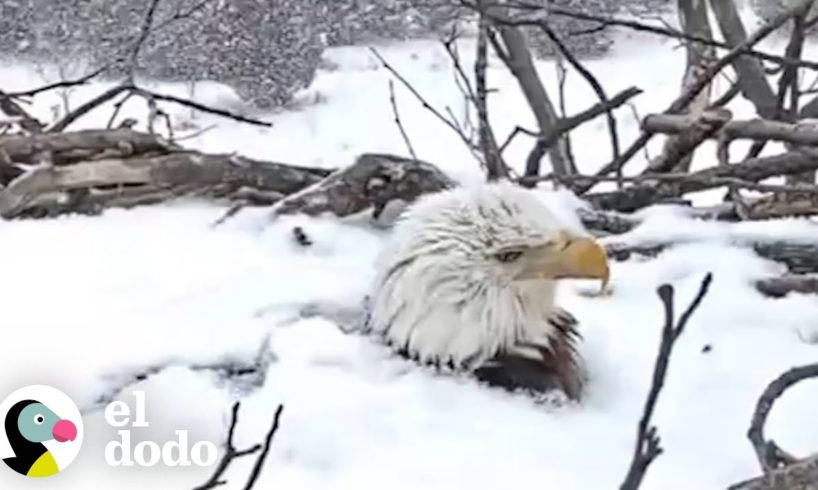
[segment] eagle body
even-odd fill
[[[490,183],[477,186],[450,189],[421,197],[404,212],[377,261],[377,273],[371,293],[366,330],[380,336],[399,353],[424,364],[444,366],[471,373],[490,384],[512,389],[521,388],[540,392],[560,389],[572,398],[579,398],[584,374],[575,345],[579,338],[576,320],[571,314],[555,305],[557,281],[568,277],[597,278],[607,281],[608,269],[604,251],[590,239],[567,230],[549,209],[529,191],[509,183]]]

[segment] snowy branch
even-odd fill
[[[665,318],[658,355],[654,367],[652,382],[638,426],[637,433],[637,441],[629,470],[619,490],[637,490],[640,486],[649,466],[662,452],[656,427],[651,425],[651,419],[666,378],[670,357],[676,341],[680,337],[692,315],[699,306],[707,293],[712,281],[712,274],[708,273],[704,278],[696,295],[684,313],[676,321],[674,314],[674,287],[668,284],[662,285],[656,290],[664,306]]]
[[[279,427],[280,419],[284,406],[280,404],[276,410],[272,424],[265,437],[263,444],[256,444],[246,449],[240,450],[236,449],[233,442],[235,430],[237,425],[240,402],[236,402],[233,406],[231,412],[231,420],[225,445],[225,452],[211,477],[203,484],[194,488],[194,490],[208,490],[227,484],[227,481],[223,479],[223,475],[234,460],[243,457],[252,455],[261,451],[243,488],[249,490],[255,485],[259,476],[263,465],[268,455],[274,437]]]
[[[782,466],[794,463],[797,459],[785,452],[774,441],[765,439],[764,432],[764,426],[775,401],[788,389],[797,383],[805,379],[818,377],[818,363],[791,368],[771,382],[764,391],[758,400],[747,435],[753,446],[762,469],[766,473]]]

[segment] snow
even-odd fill
[[[371,339],[342,331],[328,318],[298,318],[302,305],[321,303],[356,309],[366,293],[383,233],[360,221],[296,216],[269,222],[264,209],[246,210],[219,227],[212,226],[225,210],[209,203],[186,201],[160,206],[108,211],[103,216],[0,222],[2,325],[0,394],[34,382],[52,385],[68,393],[83,411],[86,433],[83,451],[70,469],[48,481],[49,488],[191,488],[207,479],[212,468],[110,468],[103,461],[105,443],[117,437],[97,401],[146,367],[170,366],[114,395],[132,405],[134,389],[146,391],[149,429],[134,429],[134,439],[172,440],[176,429],[190,430],[190,441],[223,441],[233,400],[243,401],[235,442],[240,449],[261,441],[279,402],[286,407],[258,488],[329,488],[454,489],[529,486],[582,490],[617,487],[626,472],[659,341],[663,310],[654,290],[663,282],[675,285],[679,309],[687,305],[707,271],[715,274],[711,291],[678,343],[655,418],[665,451],[648,472],[643,489],[716,489],[757,474],[758,467],[745,435],[755,400],[769,381],[789,367],[813,361],[818,353],[815,298],[796,294],[776,300],[760,297],[751,281],[782,270],[735,243],[736,239],[772,237],[814,241],[817,231],[808,219],[737,225],[693,220],[676,207],[664,206],[642,211],[643,224],[620,240],[688,240],[656,257],[612,264],[613,296],[588,298],[589,283],[566,282],[558,301],[578,317],[585,340],[581,346],[592,380],[581,404],[551,405],[481,386],[469,379],[436,373],[399,358]],[[364,48],[341,48],[327,54],[338,68],[321,72],[296,109],[267,115],[275,124],[271,129],[255,128],[169,106],[174,119],[210,130],[184,143],[208,151],[237,151],[256,158],[328,167],[347,165],[362,151],[408,154],[388,105],[387,73]],[[587,63],[612,94],[635,83],[646,91],[635,101],[640,114],[663,109],[679,88],[683,55],[672,43],[636,36],[622,40],[613,56]],[[461,182],[480,180],[481,174],[465,146],[400,87],[396,87],[401,118],[419,156],[438,164]],[[379,51],[434,104],[462,114],[463,102],[444,52],[430,40],[378,47]],[[815,450],[818,383],[806,382],[787,393],[772,413],[767,432],[786,449],[802,456]],[[268,337],[273,358],[260,389],[244,393],[189,365],[253,358]],[[516,125],[535,126],[514,82],[494,59],[488,77],[497,89],[490,102],[497,134],[504,135]],[[592,171],[611,158],[602,117],[574,133],[574,149],[583,171]],[[39,83],[29,66],[3,68],[4,89],[26,88]],[[593,93],[574,75],[567,85],[569,113],[594,102]],[[539,190],[560,215],[572,220],[579,202],[569,194]],[[196,89],[196,98],[212,103],[236,102],[235,95],[219,85],[206,84]],[[242,488],[254,458],[243,458],[229,468],[227,488]],[[49,121],[61,102],[58,93],[35,98],[31,111]],[[106,88],[102,83],[71,89],[70,103],[74,107]],[[621,140],[629,141],[639,129],[627,109],[619,111]],[[112,108],[109,104],[80,121],[76,127],[104,126]],[[530,142],[521,139],[507,155],[520,171]],[[292,238],[292,227],[301,226],[315,244],[303,249]],[[144,122],[145,106],[134,99],[122,111]],[[1,488],[21,488],[19,476],[0,470]],[[539,64],[548,87],[555,87],[554,66]],[[184,85],[155,85],[170,94],[188,95]],[[698,153],[697,169],[714,163],[710,150]],[[745,116],[749,106],[740,101],[730,108]],[[641,159],[627,173],[640,171]]]

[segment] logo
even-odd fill
[[[218,456],[218,448],[213,442],[199,441],[190,446],[188,430],[175,430],[176,440],[167,441],[161,445],[155,441],[143,440],[133,446],[131,429],[145,429],[150,426],[146,416],[146,397],[144,391],[133,391],[134,407],[132,408],[124,401],[115,401],[108,404],[105,410],[105,419],[109,425],[118,429],[119,440],[112,440],[105,446],[105,460],[109,466],[136,466],[151,467],[156,465],[161,461],[166,467],[195,465],[205,467],[214,464]]]
[[[0,404],[0,457],[9,468],[25,476],[35,478],[52,476],[66,469],[78,455],[84,435],[80,411],[69,397],[57,389],[43,385],[31,385],[15,391]]]

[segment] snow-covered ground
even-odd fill
[[[98,217],[64,217],[48,220],[0,222],[1,280],[0,395],[29,384],[49,384],[65,391],[83,408],[86,435],[82,454],[67,471],[42,483],[42,488],[191,488],[205,480],[212,468],[108,468],[103,460],[104,444],[116,436],[95,402],[145,367],[170,366],[119,393],[117,399],[133,403],[132,390],[146,391],[149,426],[133,435],[157,441],[172,440],[176,429],[190,429],[190,439],[222,442],[233,401],[243,396],[235,443],[241,448],[261,441],[279,402],[285,404],[282,421],[258,488],[305,489],[417,488],[475,489],[519,486],[585,490],[617,487],[626,471],[659,340],[663,311],[654,289],[663,282],[675,285],[679,303],[687,304],[706,271],[715,274],[712,289],[677,346],[655,418],[665,451],[647,473],[645,490],[716,489],[756,474],[758,468],[745,434],[754,403],[764,386],[782,371],[818,358],[818,300],[799,294],[776,300],[761,298],[751,280],[781,271],[779,266],[731,244],[730,237],[752,234],[818,240],[818,228],[806,219],[763,224],[694,223],[672,207],[646,210],[646,222],[629,235],[634,239],[686,236],[698,239],[652,259],[613,264],[613,296],[593,299],[582,294],[587,284],[566,283],[558,300],[580,319],[591,379],[586,398],[578,405],[547,406],[461,378],[439,375],[396,357],[371,339],[344,333],[328,319],[297,319],[299,306],[316,302],[355,308],[366,293],[383,233],[361,223],[294,216],[269,223],[264,209],[247,210],[218,228],[210,226],[225,209],[199,201],[108,212]],[[232,151],[269,160],[329,167],[348,165],[360,152],[408,153],[393,121],[388,92],[389,75],[363,47],[328,52],[337,69],[320,73],[297,109],[270,115],[274,128],[259,129],[169,106],[175,120],[211,129],[185,144],[208,151]],[[614,56],[588,63],[611,94],[634,84],[646,91],[635,100],[639,115],[664,109],[677,92],[685,54],[672,42],[636,36],[622,40]],[[384,57],[435,105],[461,115],[465,104],[444,51],[434,42],[415,42],[379,48]],[[434,162],[463,182],[480,180],[481,171],[458,139],[398,86],[397,95],[401,117],[419,157]],[[797,455],[817,450],[818,382],[804,382],[781,399],[770,419],[768,434]],[[273,358],[262,387],[245,395],[186,365],[253,358],[268,337]],[[535,127],[514,80],[495,58],[489,71],[492,118],[499,136],[518,126]],[[572,144],[582,171],[592,171],[611,158],[604,118],[576,130]],[[4,90],[28,88],[42,82],[29,67],[13,66],[0,70]],[[573,73],[567,85],[569,113],[595,102],[589,87]],[[57,93],[36,98],[31,111],[49,121],[61,102]],[[204,83],[195,96],[212,104],[235,99],[228,89]],[[541,189],[541,195],[570,216],[577,203],[574,197]],[[232,465],[226,488],[242,488],[252,457]],[[620,135],[628,142],[639,128],[627,107],[619,111]],[[68,97],[73,107],[103,90],[105,83],[74,88]],[[520,170],[531,141],[521,140],[510,148],[507,158]],[[79,128],[106,124],[112,107],[106,106],[80,121]],[[28,488],[30,483],[9,471],[0,471],[0,488]],[[300,224],[315,244],[307,249],[294,244],[291,228]],[[127,115],[144,121],[145,107],[133,100],[124,108]],[[556,87],[554,65],[539,64],[548,87]],[[700,152],[695,167],[712,165],[712,151]],[[160,90],[187,96],[185,86],[161,85]],[[745,101],[730,106],[739,115],[749,114]],[[627,171],[641,171],[642,159]]]

